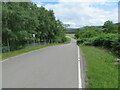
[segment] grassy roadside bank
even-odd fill
[[[72,38],[74,38],[74,35],[76,34],[66,34],[66,36],[68,36]]]
[[[3,60],[8,58],[11,57],[22,54],[32,51],[39,49],[41,49],[49,46],[53,46],[58,45],[71,43],[69,42],[71,41],[68,37],[67,40],[65,43],[58,43],[45,45],[41,45],[36,47],[27,47],[23,49],[11,52],[2,54],[2,58],[0,58],[0,60]]]
[[[2,55],[0,53],[0,60],[2,60]]]
[[[88,79],[88,88],[117,88],[118,86],[118,65],[114,63],[116,61],[113,59],[117,59],[117,57],[113,55],[109,52],[106,50],[99,48],[98,48],[91,46],[80,46],[81,49],[84,54],[85,57],[88,65],[87,66],[87,72],[86,72]]]

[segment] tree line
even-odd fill
[[[111,50],[115,54],[120,57],[120,33],[119,28],[120,30],[119,26],[120,27],[119,23],[118,25],[113,24],[113,22],[108,20],[108,21],[105,22],[103,26],[98,28],[99,27],[93,26],[86,26],[81,29],[83,30],[77,30],[75,34],[75,36],[77,39],[77,43],[80,44],[91,46],[97,46]]]
[[[38,7],[37,6],[37,5],[30,2],[3,2],[2,5],[2,46],[9,46],[11,50],[15,50],[23,48],[26,44],[31,43],[35,40],[37,42],[55,43],[62,43],[66,41],[67,40],[65,36],[65,32],[66,30],[64,25],[61,21],[56,19],[53,11],[52,10],[48,10],[43,7],[44,6]]]

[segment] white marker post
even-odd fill
[[[34,39],[34,48],[35,46],[35,34],[32,34]]]

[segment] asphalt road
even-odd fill
[[[2,79],[3,88],[78,88],[78,49],[76,43],[76,42],[73,38],[71,42],[72,43],[62,45],[52,46],[34,51],[29,53],[10,58],[2,63]]]

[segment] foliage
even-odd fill
[[[32,43],[35,40],[37,42],[57,43],[62,43],[66,41],[65,32],[66,30],[63,24],[60,20],[56,20],[55,15],[54,17],[54,12],[52,10],[48,10],[41,6],[42,7],[37,7],[37,5],[30,2],[3,2],[2,15],[2,30],[3,34],[2,36],[3,40],[2,42],[2,46],[8,46],[9,43],[9,45],[11,50],[14,50],[22,48],[28,43]],[[32,36],[32,34],[35,34],[35,37]]]
[[[117,38],[112,42],[112,46],[113,48],[112,49],[115,53],[116,54],[119,56],[120,56],[120,36],[119,34],[118,38]]]
[[[76,30],[75,35],[76,38],[78,39],[80,36],[80,30],[78,30],[80,29]]]
[[[77,31],[75,35],[76,37],[77,39],[78,37],[77,43],[80,44],[91,46],[98,46],[106,48],[112,50],[116,55],[120,56],[120,37],[117,31],[116,32],[117,28],[116,30],[117,25],[116,27],[111,21],[106,21],[103,27],[105,28],[97,28],[93,26],[87,26],[83,28],[83,31]]]
[[[113,21],[109,21],[109,20],[105,22],[103,26],[105,34],[106,33],[116,33],[118,29],[118,27],[111,22]]]
[[[74,35],[76,34],[66,34],[66,36],[68,36],[72,38],[74,38]]]
[[[97,28],[93,26],[87,26],[83,28],[83,31],[78,30],[78,32],[77,30],[75,34],[76,38],[90,38],[96,36],[97,36],[103,33],[102,29]]]

